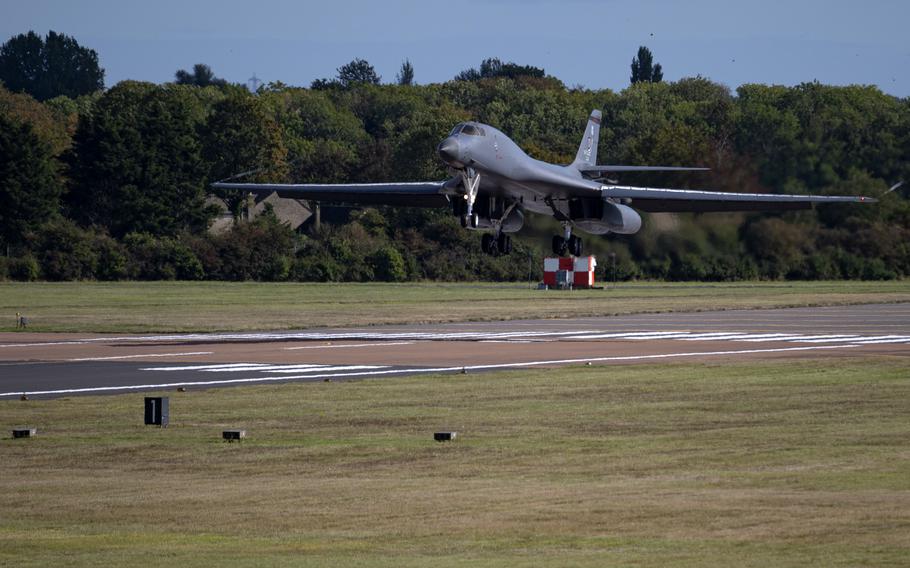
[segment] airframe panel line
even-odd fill
[[[121,391],[154,390],[182,387],[203,387],[208,386],[250,384],[273,382],[283,382],[299,379],[349,378],[399,374],[421,374],[470,370],[474,371],[556,365],[569,365],[573,363],[648,360],[655,360],[675,358],[790,352],[852,348],[858,345],[827,345],[819,346],[704,352],[674,353],[649,355],[623,356],[569,359],[480,365],[427,368],[415,368],[368,371],[357,373],[327,373],[306,375],[270,377],[257,377],[193,382],[189,381],[166,383],[48,390],[44,391],[20,391],[0,393],[0,397],[26,395],[50,395]]]

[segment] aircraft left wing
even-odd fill
[[[326,202],[380,205],[391,205],[417,207],[443,207],[448,206],[452,180],[433,182],[380,183],[338,184],[270,184],[217,182],[210,185],[215,189],[239,190],[260,194],[270,194],[277,191],[278,197]]]
[[[840,196],[794,195],[722,192],[699,190],[670,189],[604,185],[601,189],[603,197],[627,200],[632,208],[647,212],[701,212],[734,211],[765,211],[811,209],[815,204],[838,203],[876,202],[876,199],[863,196]]]

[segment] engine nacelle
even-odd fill
[[[581,230],[587,233],[600,235],[609,233],[628,234],[635,234],[640,230],[642,223],[641,217],[635,210],[628,206],[607,201],[603,201],[601,214],[599,218],[589,217],[573,219],[574,224]]]

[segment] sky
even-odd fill
[[[870,84],[898,97],[910,97],[910,0],[769,0],[742,2],[735,0],[447,0],[323,0],[318,2],[303,0],[0,0],[0,42],[31,29],[44,36],[50,29],[72,36],[82,45],[97,50],[108,87],[126,78],[160,83],[173,80],[175,72],[203,62],[230,82],[244,83],[254,75],[265,82],[275,81],[306,87],[315,79],[334,77],[337,68],[357,57],[368,60],[387,83],[393,81],[405,58],[413,64],[417,83],[443,82],[489,57],[539,67],[571,87],[621,90],[629,85],[630,63],[640,45],[649,46],[668,81],[700,75],[734,89],[744,83],[793,85],[814,80],[833,85]]]

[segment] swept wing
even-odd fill
[[[276,191],[279,197],[297,199],[341,203],[408,206],[417,207],[443,207],[448,205],[453,180],[447,181],[386,183],[328,184],[265,184],[218,182],[210,186],[216,189],[225,189],[240,190],[260,194],[270,194]]]
[[[601,190],[604,197],[623,200],[632,208],[647,212],[707,212],[730,211],[765,211],[811,209],[815,203],[841,203],[876,202],[874,198],[859,196],[782,195],[778,194],[719,192],[716,191],[673,189],[604,185]]]

